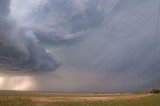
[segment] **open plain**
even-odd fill
[[[61,93],[43,92],[34,92],[16,91],[0,91],[0,106],[160,106],[160,95],[154,95],[149,93],[145,93],[127,94],[108,94],[102,93],[104,94],[96,93]]]

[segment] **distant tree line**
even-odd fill
[[[151,93],[156,94],[160,94],[160,89],[153,89],[151,92]]]

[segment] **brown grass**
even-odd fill
[[[30,99],[34,102],[43,103],[47,103],[62,102],[100,102],[98,101],[105,102],[117,100],[137,100],[144,97],[150,96],[153,94],[141,94],[137,95],[133,94],[134,95],[125,95],[111,96],[107,96],[97,97],[99,96],[95,97],[79,97],[75,96],[74,98],[74,96],[68,97],[62,97],[64,96],[60,97],[36,97]]]

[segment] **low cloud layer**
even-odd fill
[[[2,71],[7,73],[13,71],[13,73],[22,72],[36,73],[37,72],[44,72],[44,74],[38,76],[27,76],[29,79],[31,85],[26,88],[26,90],[51,90],[58,91],[56,90],[67,91],[108,91],[115,92],[138,91],[150,90],[153,82],[155,88],[160,88],[160,74],[159,70],[160,68],[159,53],[160,37],[156,38],[156,30],[159,5],[159,0],[152,0],[148,1],[144,0],[71,0],[34,0],[36,1],[30,0],[25,1],[23,0],[0,0],[0,66]],[[48,74],[45,73],[47,71],[55,71]],[[9,78],[3,77],[3,82]],[[21,78],[13,77],[12,79],[16,80]],[[1,84],[5,90],[9,87],[4,87],[2,83]]]

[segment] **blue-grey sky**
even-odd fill
[[[0,79],[0,89],[31,90],[71,91],[94,91],[122,92],[143,91],[150,90],[152,87],[152,81],[155,88],[160,88],[160,47],[159,49],[160,41],[159,31],[156,38],[156,29],[158,21],[159,0],[0,0],[0,65],[2,76]],[[8,81],[9,85],[5,85],[6,81]]]

